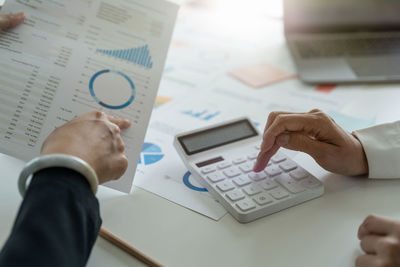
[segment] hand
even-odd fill
[[[94,170],[98,177],[100,185],[108,181],[120,178],[126,170],[128,165],[128,161],[124,153],[125,146],[120,135],[120,131],[127,128],[131,125],[130,121],[123,119],[117,118],[107,115],[103,112],[95,111],[79,116],[53,131],[44,142],[41,151],[41,155],[50,154],[69,154],[80,158],[87,162]]]
[[[358,257],[356,261],[356,267],[400,267],[400,221],[396,221],[383,217],[373,215],[369,215],[364,221],[359,228],[358,237],[360,240],[360,245],[362,249],[366,254]]]
[[[360,175],[368,173],[368,163],[362,146],[359,140],[351,134],[345,131],[339,126],[327,115],[319,110],[313,110],[307,113],[272,112],[269,117],[266,125],[260,152],[253,170],[258,172],[264,169],[270,159],[277,151],[281,147],[293,150],[305,152],[313,157],[318,164],[327,170],[333,172],[346,175]]]
[[[24,13],[22,11],[21,13],[13,14],[1,14],[0,17],[0,30],[7,30],[15,27],[21,24],[25,19],[26,18]]]

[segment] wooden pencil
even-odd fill
[[[101,227],[100,229],[99,236],[100,236],[108,241],[126,252],[142,262],[152,267],[164,267],[163,265],[148,256],[139,250],[133,247],[110,232]]]

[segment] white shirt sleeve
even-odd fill
[[[369,178],[400,178],[400,121],[395,121],[397,122],[383,124],[359,130],[352,132],[360,141],[363,146],[368,161],[369,169]]]

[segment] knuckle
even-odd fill
[[[308,112],[310,113],[318,113],[323,112],[319,109],[313,109]]]
[[[104,115],[105,117],[105,113],[101,111],[93,111],[93,116],[94,114],[95,118],[99,119],[103,117]]]

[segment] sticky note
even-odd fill
[[[230,72],[229,74],[243,82],[248,85],[254,88],[258,88],[278,82],[284,80],[296,77],[296,75],[288,73],[278,68],[265,63],[256,64],[248,66],[241,68],[236,69]]]

